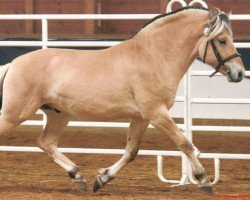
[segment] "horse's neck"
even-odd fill
[[[202,35],[203,31],[203,27],[205,19],[204,13],[200,17],[194,16],[185,15],[181,16],[179,20],[175,20],[161,19],[166,21],[160,22],[160,25],[156,25],[152,24],[152,26],[138,34],[138,39],[146,48],[148,52],[147,53],[151,54],[153,58],[158,59],[155,63],[157,68],[162,72],[160,73],[166,73],[168,77],[170,76],[174,77],[176,81],[180,81],[194,60],[198,55],[198,43]]]

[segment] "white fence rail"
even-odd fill
[[[73,15],[0,15],[0,20],[42,20],[42,41],[1,41],[0,46],[33,46],[45,48],[50,47],[106,47],[113,46],[120,43],[120,41],[59,41],[48,41],[48,20],[87,20],[91,19],[98,20],[121,20],[150,19],[156,16],[155,14],[82,14]],[[184,97],[176,97],[176,102],[184,102],[184,124],[179,125],[180,128],[184,130],[187,137],[192,141],[192,131],[234,131],[248,132],[250,131],[250,127],[214,126],[192,126],[192,104],[250,104],[250,99],[240,99],[232,98],[228,99],[222,98],[192,98],[191,93],[191,87],[190,85],[192,76],[206,76],[210,75],[211,71],[189,71],[185,77],[184,86]],[[188,162],[184,156],[182,156],[181,152],[173,151],[164,151],[142,150],[138,152],[141,155],[152,155],[157,156],[158,175],[161,181],[166,182],[184,184],[190,182],[195,183],[192,177]],[[182,178],[180,181],[176,180],[168,180],[163,177],[162,170],[162,156],[177,156],[182,157]],[[206,153],[202,153],[200,157],[203,158],[210,158],[215,160],[215,178],[214,183],[217,183],[219,179],[219,168],[220,164],[219,159],[250,159],[250,154],[228,154]],[[120,154],[124,153],[124,150],[114,149],[97,149],[75,148],[61,148],[60,151],[67,153],[83,153]],[[128,127],[128,123],[95,122],[87,122],[71,121],[68,126],[95,127]],[[40,148],[34,147],[0,146],[0,151],[34,152],[41,152]],[[34,120],[30,120],[23,123],[23,125],[41,126],[45,125],[45,121]],[[245,15],[231,15],[231,20],[250,20],[250,14]],[[241,48],[250,48],[250,43],[235,43],[236,47]],[[250,71],[246,73],[250,76]],[[151,125],[150,128],[154,128]],[[41,114],[40,110],[38,113]]]

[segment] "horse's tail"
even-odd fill
[[[10,64],[6,64],[6,65],[0,67],[0,111],[2,107],[2,101],[3,89],[3,85],[5,77],[9,68]]]

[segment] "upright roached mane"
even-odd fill
[[[210,19],[207,24],[207,29],[208,27],[210,31],[209,35],[208,40],[210,40],[214,38],[220,34],[225,28],[229,31],[231,35],[233,35],[230,20],[229,18],[230,14],[226,14],[226,13],[221,11],[217,8],[214,8],[214,10],[209,10],[205,8],[201,7],[202,8],[196,8],[191,6],[187,6],[176,10],[172,12],[162,14],[155,17],[146,23],[141,30],[136,33],[135,35],[141,33],[139,32],[144,30],[143,29],[157,20],[170,16],[174,15],[175,14],[179,14],[184,11],[190,9],[202,10],[209,11],[210,13]]]
[[[143,28],[145,28],[145,27],[159,19],[163,18],[164,17],[170,16],[176,14],[178,14],[183,11],[191,9],[194,10],[202,10],[209,11],[208,9],[201,7],[202,8],[197,8],[190,6],[186,6],[188,7],[183,7],[171,12],[166,12],[168,13],[161,14],[155,17],[150,20],[145,24],[144,24]]]
[[[130,118],[131,120],[128,132],[126,149],[124,154],[119,161],[107,168],[102,168],[95,180],[93,188],[95,192],[114,179],[118,172],[136,157],[143,135],[149,124],[151,124],[166,136],[170,138],[187,157],[190,162],[194,176],[203,192],[213,193],[212,184],[207,177],[204,169],[197,158],[197,153],[194,146],[183,134],[174,122],[169,113],[169,109],[173,106],[179,83],[196,57],[203,56],[206,51],[205,61],[212,66],[222,66],[219,71],[226,76],[230,82],[240,82],[244,77],[244,66],[234,46],[228,17],[220,11],[209,11],[202,9],[196,9],[188,7],[174,12],[156,17],[134,37],[108,49],[95,51],[55,49],[51,48],[32,52],[17,58],[12,62],[2,67],[0,71],[0,88],[3,88],[2,92],[3,102],[2,113],[0,117],[0,135],[10,133],[20,124],[34,115],[40,107],[47,116],[46,126],[38,139],[38,146],[52,157],[56,163],[64,169],[80,189],[87,190],[86,181],[80,171],[79,167],[59,151],[57,145],[64,128],[73,117],[87,121],[109,121],[124,118]],[[220,44],[221,38],[227,40],[227,44]],[[205,27],[210,35],[203,34]],[[215,39],[209,42],[209,37]]]

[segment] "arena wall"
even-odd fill
[[[146,13],[153,14],[164,13],[166,10],[166,6],[169,1],[167,0],[93,0],[74,0],[70,1],[64,0],[11,0],[1,0],[0,14],[92,14],[96,13],[103,14],[148,14]],[[104,38],[128,38],[140,29],[144,25],[147,20],[107,20],[89,20],[85,21],[81,20],[74,21],[68,20],[54,20],[49,23],[49,39],[62,38]],[[0,37],[14,37],[37,38],[41,38],[41,25],[40,21],[25,20],[21,21],[11,20],[13,21],[0,21]],[[245,14],[249,12],[250,2],[245,0],[229,0],[225,1],[209,0],[204,1],[227,12],[232,12],[234,14]],[[235,36],[236,39],[249,39],[250,28],[249,21],[235,21],[233,24]]]

